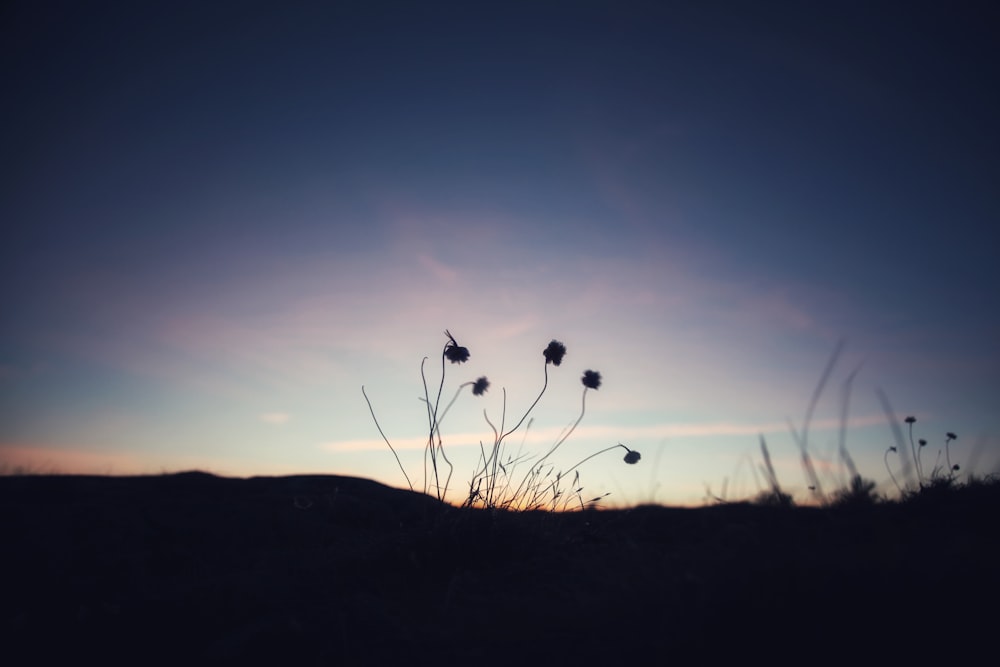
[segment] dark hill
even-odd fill
[[[33,664],[100,657],[105,663],[382,664],[397,660],[444,664],[619,664],[635,659],[655,663],[756,659],[789,664],[919,659],[937,655],[968,659],[992,645],[998,589],[1000,484],[981,484],[892,504],[818,509],[731,504],[689,510],[647,506],[629,510],[514,514],[448,507],[429,497],[354,478],[327,476],[233,479],[197,473],[144,477],[20,476],[0,478],[4,589],[0,602],[0,650]]]

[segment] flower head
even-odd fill
[[[484,376],[477,379],[473,384],[472,393],[477,396],[481,396],[485,393],[489,386],[489,380]]]
[[[551,363],[556,366],[560,365],[564,356],[566,353],[566,349],[565,345],[558,341],[552,340],[545,349],[543,353],[547,363]]]
[[[639,452],[634,450],[630,450],[625,456],[623,460],[628,464],[635,464],[640,460],[641,456]]]
[[[460,346],[447,345],[444,353],[446,358],[452,363],[462,363],[467,361],[470,356],[469,350],[466,347]]]
[[[919,446],[922,447],[926,446],[928,444],[927,443],[926,439],[919,439],[918,442]]]
[[[595,390],[599,388],[601,383],[601,376],[599,372],[591,370],[587,370],[582,377],[581,380],[583,384],[586,388],[595,389]]]
[[[445,345],[444,352],[444,356],[452,363],[461,363],[465,362],[469,359],[470,355],[468,348],[459,345],[447,329],[445,333],[449,340]]]
[[[908,424],[911,424],[915,423],[916,419],[914,416],[907,416],[904,421]]]
[[[894,446],[890,446],[889,449],[889,451],[894,453],[897,452],[897,448]]]
[[[957,437],[954,433],[950,432],[946,432],[946,437],[948,440],[952,440],[957,439]]]

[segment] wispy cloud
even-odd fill
[[[260,422],[261,421],[268,424],[277,425],[282,425],[288,422],[291,418],[290,414],[283,412],[270,412],[259,415]]]
[[[421,253],[417,257],[420,264],[432,275],[438,280],[447,283],[453,283],[457,281],[459,276],[459,272],[436,259],[429,254]]]
[[[606,440],[611,446],[619,441],[657,441],[667,438],[697,438],[735,436],[753,437],[759,434],[788,434],[788,421],[758,422],[721,422],[656,424],[643,426],[581,425],[572,433],[571,440]],[[564,430],[553,427],[531,430],[525,435],[523,431],[514,434],[505,441],[506,446],[518,446],[522,441],[528,446],[539,446],[550,445],[564,434]],[[385,440],[366,438],[362,439],[331,441],[322,444],[321,448],[339,452],[378,450],[386,449]],[[481,432],[444,434],[444,447],[478,447],[485,434]],[[423,449],[427,443],[426,436],[397,439],[390,439],[392,446],[398,450]],[[885,416],[873,414],[849,419],[848,428],[857,428],[885,423]],[[836,419],[820,419],[811,424],[811,431],[828,431],[840,428],[840,421]],[[493,442],[483,442],[488,446]]]

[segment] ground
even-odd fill
[[[452,664],[592,664],[717,662],[740,658],[790,663],[970,657],[992,642],[998,587],[1000,484],[984,484],[896,503],[828,508],[794,508],[736,504],[687,509],[646,506],[625,510],[519,514],[454,508],[422,495],[355,478],[329,476],[229,479],[198,472],[146,477],[0,476],[4,590],[0,602],[0,647],[19,664],[45,664],[64,658],[153,663],[326,664],[383,664],[398,660]]]

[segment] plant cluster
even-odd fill
[[[909,442],[917,477],[918,491],[933,487],[950,486],[956,482],[961,468],[957,463],[953,464],[950,458],[950,443],[958,437],[952,432],[946,432],[945,437],[944,449],[938,451],[934,466],[929,473],[925,473],[922,460],[922,453],[929,443],[926,439],[921,438],[914,442],[913,431],[913,425],[916,421],[915,416],[907,416],[904,421],[908,426]],[[906,494],[893,473],[888,458],[890,453],[900,454],[898,446],[889,446],[886,451],[884,457],[885,464],[891,478],[902,496]],[[944,461],[942,461],[942,450],[944,454]]]
[[[528,422],[525,432],[530,426],[529,416],[540,401],[549,384],[549,366],[559,367],[566,354],[565,344],[553,339],[543,350],[543,383],[540,392],[519,420],[507,429],[506,410],[506,388],[503,389],[503,407],[499,424],[492,421],[484,408],[483,416],[492,433],[492,442],[489,446],[480,440],[480,454],[468,485],[464,506],[517,510],[549,509],[562,510],[578,504],[581,508],[599,501],[603,496],[584,501],[581,495],[583,489],[579,484],[579,467],[594,457],[620,447],[626,451],[623,460],[628,464],[635,464],[642,458],[639,452],[619,443],[593,453],[566,470],[557,471],[549,459],[575,430],[585,415],[587,392],[601,388],[601,373],[587,369],[580,378],[583,387],[580,415],[539,458],[535,459],[520,451],[512,453],[507,445],[507,439]],[[429,389],[425,370],[426,356],[421,363],[421,378],[423,383],[428,435],[424,451],[424,493],[432,492],[442,501],[449,490],[454,467],[447,456],[441,432],[441,423],[465,386],[470,387],[474,396],[483,396],[491,384],[485,376],[460,384],[450,402],[441,409],[441,398],[444,390],[447,362],[460,365],[471,357],[468,347],[461,346],[447,329],[446,340],[441,353],[441,376],[435,393]],[[414,486],[392,445],[379,424],[363,386],[362,391],[376,426],[392,452],[411,490]],[[572,484],[566,488],[569,473],[573,473]],[[526,464],[528,469],[522,473],[517,472]]]

